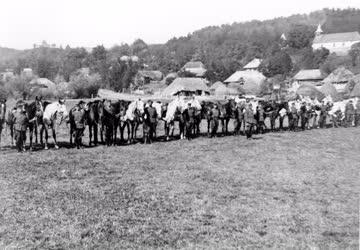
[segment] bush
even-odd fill
[[[29,83],[32,79],[33,78],[22,76],[17,76],[10,80],[11,81],[6,82],[4,86],[6,91],[7,91],[8,95],[10,95],[17,99],[20,98],[26,99],[30,97],[31,97],[31,91]]]
[[[101,86],[101,76],[98,74],[93,74],[89,75],[85,74],[77,74],[79,75],[72,76],[70,80],[70,88],[73,90],[74,98],[89,98],[97,95],[97,93]]]

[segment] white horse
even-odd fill
[[[143,101],[140,99],[130,103],[124,117],[122,118],[125,122],[127,127],[128,135],[128,143],[132,143],[135,138],[136,140],[136,133],[139,125],[142,121],[142,117],[144,113],[144,109],[145,105]]]
[[[43,118],[43,123],[40,132],[40,138],[42,146],[43,144],[43,136],[42,136],[45,129],[45,148],[47,151],[48,147],[48,129],[51,129],[55,145],[56,150],[60,147],[57,144],[56,137],[55,124],[56,120],[60,117],[61,119],[59,123],[59,126],[68,116],[68,112],[65,105],[65,102],[60,100],[47,105],[44,111]]]

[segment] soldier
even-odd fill
[[[195,123],[195,113],[196,111],[194,107],[192,107],[191,103],[188,103],[188,106],[186,110],[185,111],[186,132],[186,136],[188,140],[191,140],[193,136],[192,133]]]
[[[324,127],[326,124],[326,120],[328,113],[328,105],[325,105],[324,101],[322,101],[321,104],[320,109],[320,113],[319,124],[320,128],[324,128]]]
[[[308,122],[308,113],[307,109],[306,104],[307,103],[303,102],[300,108],[300,112],[301,124],[301,129],[304,130],[305,130],[307,122]]]
[[[355,117],[355,126],[359,126],[360,124],[360,99],[358,99],[356,104]]]
[[[263,108],[262,104],[259,104],[258,108],[257,106],[257,118],[258,122],[257,131],[258,133],[262,133],[262,135],[265,131],[265,112]]]
[[[247,139],[251,139],[252,137],[252,131],[255,124],[255,122],[254,113],[252,108],[252,104],[251,103],[246,107],[245,111],[244,116],[245,125],[246,127],[245,131]]]
[[[290,130],[295,132],[298,126],[298,122],[299,118],[298,115],[298,111],[296,107],[295,103],[292,103],[290,110],[290,119],[289,119]]]
[[[16,111],[13,118],[14,120],[14,127],[16,146],[19,152],[24,152],[26,151],[25,147],[26,135],[26,130],[29,123],[29,120],[25,110],[25,105],[22,101],[18,101],[16,105]]]
[[[235,135],[239,135],[241,132],[241,127],[243,123],[243,108],[244,108],[242,103],[238,103],[236,106],[235,115],[235,120],[234,124],[235,130]]]
[[[211,123],[210,128],[211,126],[211,137],[212,137],[216,136],[219,125],[220,113],[220,111],[217,105],[218,104],[214,104],[213,108],[211,110]]]
[[[149,141],[150,143],[156,139],[156,131],[158,115],[156,109],[151,105],[153,105],[153,101],[149,100],[148,105],[149,106],[145,109],[146,121],[148,128],[148,133],[150,141]]]
[[[83,146],[82,143],[82,137],[84,133],[85,127],[85,113],[84,106],[85,102],[81,101],[80,101],[77,106],[73,109],[72,114],[74,119],[75,127],[74,135],[75,139],[75,144],[78,150],[79,148]]]
[[[351,126],[352,126],[352,124],[354,120],[355,110],[352,100],[351,100],[346,104],[345,109],[345,121],[346,127]]]

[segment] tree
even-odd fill
[[[62,76],[63,74],[64,80],[68,82],[72,73],[81,68],[85,65],[85,61],[88,55],[87,51],[83,48],[76,48],[74,49],[70,48],[66,48],[65,53],[62,64],[61,71]]]
[[[314,28],[307,25],[299,24],[292,26],[291,29],[288,34],[288,42],[289,46],[293,48],[300,49],[309,46],[311,42],[314,37],[314,33],[315,29]]]
[[[352,64],[354,66],[360,65],[360,42],[358,43],[356,43],[351,46],[351,50],[350,48],[349,54],[351,58]]]
[[[100,74],[102,81],[106,82],[107,81],[107,77],[109,66],[107,62],[107,52],[104,46],[100,45],[94,48],[89,56],[89,60],[90,68],[93,73],[97,73]]]
[[[292,62],[290,57],[286,52],[282,51],[280,51],[271,56],[263,61],[259,67],[261,72],[267,77],[272,77],[276,75],[286,75],[290,73],[293,67]]]
[[[313,61],[316,68],[320,67],[321,64],[323,64],[329,55],[330,53],[328,49],[324,48],[319,48],[321,49],[318,49],[313,52],[314,56]]]
[[[72,75],[70,81],[70,85],[74,92],[74,98],[90,98],[96,95],[98,91],[101,86],[101,76],[98,74],[89,74],[91,75],[83,74]]]

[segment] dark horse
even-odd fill
[[[35,97],[37,99],[33,102],[25,104],[25,110],[29,120],[28,128],[29,128],[30,150],[34,149],[33,148],[33,134],[35,134],[35,143],[38,144],[38,126],[43,124],[42,117],[44,108],[50,103],[46,101],[43,102],[40,98]],[[15,109],[14,109],[10,111],[9,110],[7,117],[6,122],[10,129],[11,142],[13,146],[14,136],[14,113]]]
[[[230,120],[231,119],[235,118],[236,107],[236,103],[233,99],[229,99],[225,104],[221,104],[219,105],[220,115],[220,120],[222,128],[222,134],[224,135],[228,135],[228,127]]]

